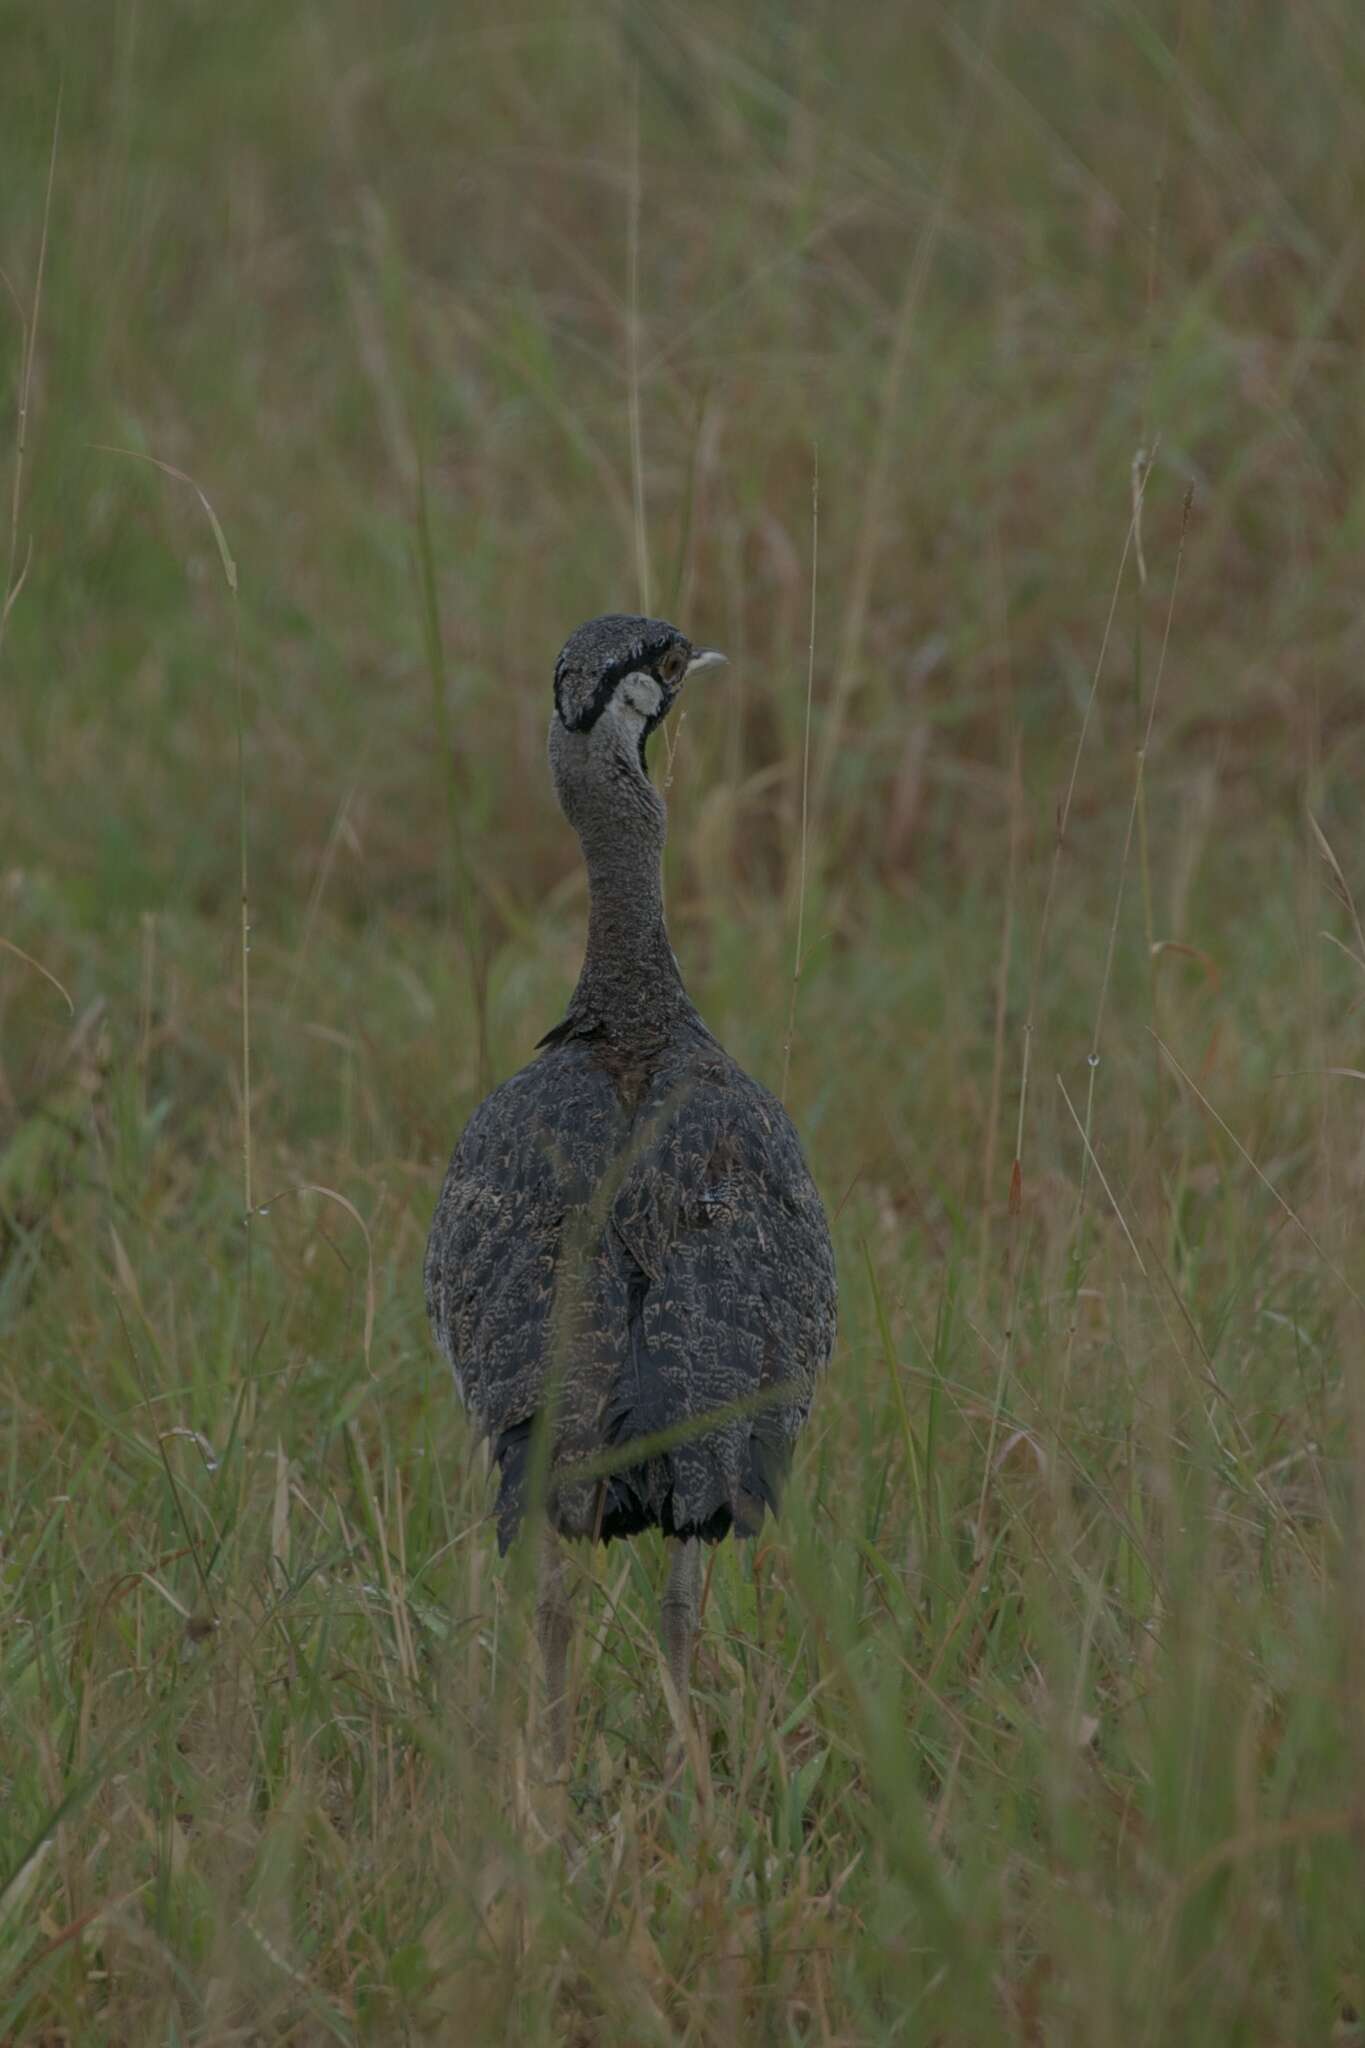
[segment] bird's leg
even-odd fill
[[[668,1576],[661,1609],[663,1645],[670,1675],[684,1714],[688,1711],[691,1657],[699,1615],[701,1580],[701,1544],[697,1538],[685,1540],[674,1539]]]
[[[544,1669],[545,1705],[551,1771],[556,1777],[564,1771],[568,1762],[569,1732],[568,1661],[571,1632],[571,1619],[565,1579],[565,1562],[562,1547],[554,1530],[547,1525],[542,1536],[536,1612],[537,1630]]]

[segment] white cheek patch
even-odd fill
[[[622,679],[611,701],[608,714],[634,727],[637,723],[646,723],[657,716],[665,700],[661,687],[653,677],[642,673],[633,673]]]

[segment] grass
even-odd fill
[[[1348,0],[1231,12],[1208,1],[892,10],[392,7],[86,9],[61,0],[8,21],[0,96],[0,379],[14,501],[0,719],[0,2039],[22,2044],[243,2041],[1297,2043],[1354,2038],[1365,1952],[1361,1022],[1361,752],[1363,28]],[[581,617],[638,599],[731,654],[671,734],[670,921],[695,996],[733,1052],[788,1096],[837,1223],[842,1337],[779,1527],[713,1556],[695,1688],[702,1737],[674,1793],[656,1635],[662,1559],[646,1542],[579,1560],[577,1757],[567,1821],[535,1776],[528,1561],[495,1559],[484,1471],[423,1327],[420,1252],[446,1153],[488,1076],[513,1070],[559,1010],[578,964],[584,882],[541,765],[553,653]],[[250,933],[239,929],[244,794]]]

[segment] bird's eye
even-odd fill
[[[687,667],[687,656],[685,650],[676,643],[666,651],[659,664],[659,674],[665,683],[671,685],[680,681]]]

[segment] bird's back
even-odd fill
[[[473,1114],[450,1163],[429,1241],[426,1266],[428,1312],[464,1399],[500,1464],[499,1535],[505,1548],[525,1508],[538,1418],[546,1417],[546,1508],[563,1533],[612,1537],[657,1524],[670,1534],[716,1539],[732,1527],[751,1531],[772,1506],[834,1336],[835,1276],[827,1223],[792,1124],[781,1106],[691,1020],[632,1071],[591,1038],[566,1037],[493,1092]]]

